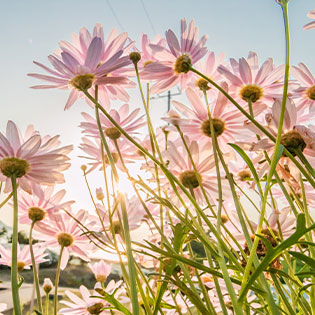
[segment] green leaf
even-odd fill
[[[256,183],[257,183],[260,194],[263,195],[263,193],[259,178],[255,168],[251,160],[242,148],[241,149],[238,145],[231,143],[228,144],[234,149],[234,150],[238,152],[238,153],[243,159],[250,169],[252,174],[254,178]]]
[[[107,292],[100,288],[96,291],[99,293],[103,296],[104,301],[105,300],[115,307],[116,310],[120,311],[125,314],[128,315],[132,315],[132,313],[123,305],[117,300],[114,296],[115,293],[111,294],[111,295],[107,293]],[[90,297],[101,298],[98,296],[92,296]]]
[[[282,254],[284,250],[298,243],[299,239],[305,234],[311,230],[315,229],[315,224],[308,228],[306,228],[305,221],[305,214],[299,214],[297,218],[297,223],[296,230],[291,236],[276,247],[272,248],[268,247],[267,242],[265,244],[267,248],[269,248],[265,257],[257,268],[253,273],[249,279],[249,280],[244,288],[240,293],[239,301],[242,302],[246,296],[248,291],[253,284],[260,275],[262,273],[266,270],[272,261]],[[260,238],[265,239],[259,235]]]
[[[311,258],[310,257],[298,252],[290,251],[289,250],[289,254],[290,254],[294,257],[301,260],[311,267],[313,271],[314,270],[315,272],[315,260]]]

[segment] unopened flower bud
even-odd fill
[[[130,60],[135,64],[136,64],[140,61],[141,57],[140,53],[138,52],[131,52],[129,55]]]
[[[104,199],[104,194],[102,188],[96,188],[96,198],[101,201],[102,200]]]
[[[43,289],[46,294],[50,294],[49,293],[52,289],[53,288],[53,284],[51,280],[49,279],[51,278],[45,278],[44,281],[43,285]]]

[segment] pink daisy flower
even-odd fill
[[[100,96],[108,103],[108,98],[113,95],[120,95],[122,88],[114,89],[112,85],[134,85],[131,81],[121,74],[117,75],[117,71],[122,68],[131,64],[129,56],[123,56],[124,51],[122,42],[126,41],[125,35],[115,40],[113,33],[109,38],[111,43],[105,43],[103,37],[98,37],[104,35],[98,24],[94,31],[96,35],[92,38],[86,29],[81,30],[79,40],[75,37],[75,41],[78,47],[70,44],[64,41],[60,43],[62,51],[59,55],[50,55],[48,59],[54,68],[53,70],[37,62],[33,62],[51,75],[46,75],[31,73],[27,75],[49,82],[49,85],[39,85],[31,87],[37,89],[47,89],[51,88],[70,89],[71,91],[64,109],[69,109],[77,99],[84,96],[82,89],[88,89],[94,96],[93,86],[100,85]],[[128,101],[125,91],[122,95],[124,95],[123,99]],[[101,88],[107,84],[108,88]]]
[[[312,21],[305,25],[304,26],[303,28],[304,30],[315,29],[315,21]],[[312,10],[307,13],[307,17],[312,18],[310,19],[315,19],[315,10]]]
[[[151,47],[150,46],[151,44],[164,47],[166,46],[166,40],[160,35],[156,35],[153,41],[150,41],[150,40],[147,34],[142,34],[140,39],[141,47],[141,58],[139,64],[138,63],[139,68],[145,67],[148,64],[154,61],[158,61],[159,60],[155,57]]]
[[[242,136],[243,138],[247,136],[244,132],[244,123],[245,119],[243,114],[233,107],[231,105],[223,94],[219,93],[215,102],[211,106],[211,117],[212,115],[214,129],[218,138],[219,145],[227,150],[232,150],[227,145],[227,143],[234,142]],[[186,119],[178,119],[180,122],[180,128],[190,139],[195,140],[211,141],[211,132],[208,111],[202,99],[191,88],[187,88],[186,94],[190,102],[192,109],[177,101],[173,101],[173,105],[180,113],[186,117]],[[267,106],[260,104],[255,107],[255,115],[259,115]],[[227,84],[224,83],[222,88],[227,89]]]
[[[293,76],[298,80],[301,85],[300,87],[296,89],[292,92],[292,96],[296,101],[298,109],[308,109],[311,111],[315,111],[315,78],[308,68],[302,62],[297,66],[293,66],[291,69]]]
[[[31,194],[21,191],[19,197],[18,203],[19,213],[19,222],[23,224],[31,224],[34,218],[36,222],[46,218],[47,214],[51,216],[58,212],[61,209],[65,209],[70,210],[70,205],[74,203],[74,201],[70,201],[61,203],[61,201],[66,193],[64,189],[59,191],[54,194],[54,187],[52,186],[43,187],[38,185],[33,185],[32,188],[33,193]],[[36,216],[42,218],[36,221]]]
[[[99,314],[101,315],[110,314],[109,310],[101,310],[105,307],[111,306],[109,303],[100,298],[97,298],[97,295],[101,297],[97,291],[90,292],[85,286],[81,285],[80,288],[81,298],[67,289],[65,292],[67,296],[70,301],[62,300],[61,302],[69,308],[60,309],[58,313],[62,314],[81,315]],[[114,294],[116,299],[120,299],[120,295],[124,292],[124,289],[118,287],[122,286],[122,281],[115,282],[114,280],[111,280],[105,289],[105,292],[110,295]],[[96,284],[95,289],[100,287]]]
[[[124,104],[117,110],[112,108],[109,112],[110,115],[129,135],[134,136],[139,133],[139,129],[146,125],[146,123],[144,120],[144,115],[139,116],[140,108],[136,109],[130,113],[129,106],[128,104]],[[79,125],[83,130],[82,132],[88,136],[91,136],[99,139],[99,133],[97,124],[95,118],[86,113],[82,113],[83,118],[86,120]],[[101,125],[105,135],[112,140],[124,139],[121,138],[121,134],[106,117],[106,116],[101,113],[100,118]]]
[[[218,67],[218,71],[228,79],[231,84],[230,91],[232,96],[243,103],[251,100],[254,103],[261,101],[269,105],[273,104],[274,98],[280,97],[282,92],[283,87],[284,65],[277,67],[273,64],[272,58],[267,59],[259,69],[257,53],[250,52],[247,60],[244,58],[239,59],[239,63],[234,59],[230,59],[231,66],[231,70],[222,65]]]
[[[190,72],[186,73],[189,69],[183,69],[183,64],[187,63],[196,64],[207,52],[207,48],[204,46],[208,36],[203,36],[198,42],[198,28],[194,26],[194,22],[191,21],[188,28],[184,18],[181,22],[181,39],[180,43],[172,30],[168,30],[166,33],[166,37],[168,48],[158,45],[150,44],[150,49],[151,47],[154,56],[157,60],[146,65],[142,74],[143,79],[158,81],[151,87],[150,92],[153,93],[159,93],[168,89],[169,89],[179,83],[182,89],[186,88],[187,82],[192,75]]]
[[[25,245],[22,250],[18,242],[17,247],[17,254],[18,268],[19,272],[23,271],[25,269],[29,269],[32,264],[32,262],[29,245]],[[48,255],[45,253],[46,247],[41,246],[43,245],[41,244],[34,244],[33,247],[34,256],[36,264],[39,264],[43,262],[48,261],[48,259],[44,258]],[[4,265],[11,266],[12,258],[12,252],[11,248],[6,249],[1,244],[0,246],[0,254],[1,256],[0,261],[0,265]]]
[[[99,168],[99,170],[103,170],[102,151],[102,144],[100,140],[96,139],[93,141],[86,137],[82,137],[82,143],[79,147],[87,156],[79,156],[91,161],[87,164],[91,166],[86,173],[91,173],[94,169]],[[130,145],[130,143],[126,141],[121,141],[119,144],[119,149],[121,153],[125,163],[133,163],[135,159],[139,159],[139,155],[137,155],[135,151],[134,146]],[[109,149],[115,162],[117,167],[122,171],[124,171],[124,168],[119,157],[117,150],[113,142],[111,141],[107,144],[109,145]],[[104,149],[104,160],[106,168],[109,165],[108,158]]]
[[[205,61],[201,60],[195,65],[195,69],[196,69],[203,74],[217,83],[222,83],[223,76],[218,71],[218,67],[223,63],[225,58],[225,54],[223,52],[216,57],[214,52],[209,52],[206,57]],[[201,94],[204,89],[206,90],[209,98],[215,97],[218,93],[217,89],[212,87],[211,84],[204,79],[197,75],[198,74],[193,73],[188,84],[189,86],[197,91]]]
[[[27,127],[24,138],[13,121],[8,121],[5,136],[0,131],[0,181],[6,182],[5,192],[11,191],[11,182],[10,178],[14,172],[20,188],[30,193],[32,192],[32,184],[53,185],[63,183],[64,179],[63,171],[70,167],[69,159],[66,155],[73,150],[72,145],[60,147],[59,135],[52,138],[48,136],[41,138],[38,132],[34,131],[33,126]]]
[[[95,277],[97,282],[105,282],[112,269],[112,265],[110,264],[105,263],[104,259],[100,261],[93,264],[95,265],[93,265],[89,263],[88,265],[94,274]]]
[[[129,198],[125,197],[125,202],[128,219],[129,228],[131,231],[136,229],[140,227],[145,214],[146,213],[141,203],[137,197],[135,196]],[[121,203],[113,205],[113,209],[117,209],[111,215],[111,221],[107,211],[105,207],[101,205],[98,205],[98,210],[100,215],[103,219],[105,226],[109,229],[111,222],[114,226],[114,230],[118,235],[121,231],[121,226],[122,214]],[[100,228],[101,230],[101,225]]]
[[[187,138],[186,141],[197,169],[198,175],[195,173],[187,152],[183,144],[178,142],[178,143],[169,142],[168,146],[168,150],[164,152],[165,157],[165,161],[168,161],[168,167],[171,173],[176,176],[186,189],[193,191],[197,202],[201,205],[204,204],[204,197],[200,187],[200,180],[212,205],[218,196],[218,192],[217,177],[215,171],[215,164],[213,156],[210,149],[210,145],[207,143],[203,145],[199,145],[197,141],[190,142]],[[226,197],[228,189],[223,180],[222,181],[224,197]],[[168,182],[167,178],[162,177],[161,180],[162,185]],[[175,197],[174,191],[170,188],[169,193],[171,197]]]
[[[284,122],[282,133],[282,138],[281,142],[291,154],[296,155],[295,150],[300,150],[305,154],[310,151],[305,151],[306,144],[300,132],[295,128],[298,123],[302,123],[308,119],[308,114],[298,112],[293,101],[288,97],[285,111]],[[261,160],[264,162],[258,162],[261,168],[258,174],[261,177],[269,169],[269,165],[265,159],[262,151],[266,151],[271,159],[274,149],[274,143],[268,138],[257,128],[252,123],[247,123],[246,127],[256,134],[260,135],[262,139],[256,142],[248,143],[250,142],[237,142],[238,145],[249,151],[261,152]],[[266,114],[265,119],[267,123],[266,129],[276,138],[281,110],[281,102],[276,99],[273,105],[271,113]],[[286,156],[282,156],[279,161],[278,166],[283,168],[292,167],[292,164]]]
[[[70,301],[62,300],[61,303],[65,304],[68,308],[63,308],[57,313],[64,314],[78,315],[103,314],[108,314],[108,311],[101,311],[105,306],[107,302],[103,300],[99,294],[95,291],[91,293],[89,291],[85,286],[81,285],[80,288],[81,298],[75,294],[68,290],[64,291]],[[96,298],[91,296],[98,296],[101,298]]]
[[[90,230],[94,231],[95,222],[89,219],[89,215],[85,210],[81,210],[73,216],[77,219],[75,220],[67,214],[63,212],[62,213],[58,213],[51,217],[49,223],[43,222],[38,222],[33,229],[38,232],[37,239],[45,241],[45,246],[51,248],[57,249],[64,245],[61,262],[61,269],[63,270],[66,266],[70,256],[70,252],[80,257],[85,261],[89,261],[88,254],[89,251],[94,248],[91,244],[88,237],[84,235],[77,221]]]

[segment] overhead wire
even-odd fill
[[[114,8],[111,5],[109,0],[106,0],[107,3],[109,8],[110,8],[111,11],[113,16],[115,19],[118,25],[121,29],[122,30],[124,30],[124,28],[115,12]]]
[[[154,27],[153,23],[147,10],[143,1],[144,0],[140,0],[141,3],[144,11],[151,27],[154,33],[155,35],[156,33],[156,31]]]

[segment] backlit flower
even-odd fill
[[[75,201],[61,202],[66,192],[64,189],[59,191],[54,194],[54,187],[50,186],[44,187],[37,185],[33,185],[32,187],[33,193],[29,194],[22,191],[20,193],[18,203],[19,207],[19,219],[20,223],[27,224],[31,224],[33,220],[36,222],[45,219],[47,215],[53,215],[59,211],[60,209],[64,208],[69,210],[69,206]]]
[[[18,268],[19,272],[20,272],[25,269],[29,269],[32,264],[32,262],[29,245],[25,245],[22,249],[18,243],[17,250],[17,260]],[[48,255],[44,253],[47,247],[43,247],[41,243],[40,245],[38,242],[38,244],[34,244],[33,247],[34,256],[36,264],[38,264],[47,261],[48,259],[44,258]],[[0,247],[0,265],[4,265],[11,266],[12,258],[12,252],[11,248],[6,249],[1,244]]]
[[[268,105],[273,103],[274,98],[282,96],[283,84],[282,84],[284,73],[284,65],[277,67],[273,64],[273,60],[270,58],[266,60],[260,68],[259,67],[257,54],[253,52],[250,52],[247,60],[244,58],[240,58],[238,62],[234,59],[230,59],[231,65],[231,70],[222,65],[218,67],[218,71],[228,79],[231,83],[230,92],[233,97],[242,102],[250,102],[255,103],[261,101]]]
[[[193,191],[197,202],[200,204],[204,204],[205,200],[200,185],[201,183],[205,190],[207,196],[213,205],[213,200],[217,199],[218,195],[218,189],[217,178],[215,168],[215,164],[213,156],[211,152],[209,143],[200,146],[196,140],[191,142],[186,138],[187,143],[193,160],[196,167],[197,173],[195,172],[188,154],[183,144],[178,142],[177,143],[171,142],[168,143],[168,149],[163,153],[165,157],[165,161],[168,161],[168,168],[172,174],[176,176],[183,186],[189,191]],[[224,198],[228,190],[223,179],[222,187]],[[165,185],[168,181],[166,178],[162,177],[160,182]],[[169,191],[171,198],[176,197],[172,188]]]
[[[64,212],[58,213],[51,217],[49,222],[38,222],[33,229],[38,232],[37,239],[45,241],[44,245],[50,248],[57,249],[63,246],[63,250],[61,262],[61,269],[65,268],[69,259],[70,252],[78,256],[85,261],[89,261],[88,254],[89,251],[94,248],[90,242],[88,236],[84,235],[79,222],[85,227],[93,231],[94,221],[90,221],[88,213],[81,209],[77,214],[74,214],[75,220],[66,213]]]
[[[139,134],[139,129],[147,124],[144,120],[144,115],[139,116],[140,108],[135,109],[130,113],[128,104],[124,104],[118,110],[114,109],[109,110],[110,115],[119,125],[122,128],[131,136]],[[95,118],[86,113],[82,113],[83,118],[84,117],[85,121],[81,122],[80,127],[84,130],[82,131],[85,135],[94,137],[99,139],[99,132]],[[119,130],[110,122],[106,116],[100,113],[100,119],[101,125],[105,135],[112,140],[116,140],[124,138],[121,134]]]
[[[103,260],[100,261],[93,264],[93,265],[89,263],[88,265],[94,274],[96,281],[101,282],[105,282],[112,269],[112,265],[111,265],[107,263]]]
[[[50,55],[48,58],[54,69],[51,69],[38,62],[33,62],[51,75],[46,75],[31,73],[28,75],[48,82],[51,84],[32,86],[36,89],[47,89],[51,88],[70,89],[71,91],[64,109],[69,109],[77,99],[84,96],[81,90],[89,90],[94,97],[94,88],[96,85],[100,86],[99,91],[99,98],[108,104],[110,99],[114,99],[119,98],[125,101],[129,100],[128,94],[124,91],[123,86],[131,87],[135,84],[130,81],[121,69],[131,64],[128,56],[124,56],[124,45],[127,39],[127,32],[118,36],[114,30],[105,43],[102,28],[98,23],[94,30],[93,38],[85,28],[81,30],[80,36],[73,36],[74,43],[71,44],[64,41],[60,42],[61,52],[54,55]]]
[[[69,159],[66,155],[72,151],[72,146],[68,146],[60,147],[59,136],[51,137],[47,136],[42,138],[38,132],[34,131],[33,126],[29,126],[26,130],[24,138],[13,121],[8,121],[5,136],[0,131],[0,181],[6,181],[5,192],[11,191],[11,180],[10,178],[13,174],[17,179],[20,188],[30,193],[32,190],[32,184],[52,185],[64,182],[64,175],[61,173],[70,166]]]
[[[303,63],[299,63],[299,65],[291,67],[291,71],[294,77],[298,80],[301,85],[299,88],[295,89],[292,93],[292,97],[294,98],[297,105],[298,109],[306,109],[311,111],[315,111],[315,78],[308,68]]]
[[[181,38],[180,43],[172,30],[168,30],[166,33],[166,37],[168,48],[161,45],[157,45],[151,44],[149,45],[152,50],[153,56],[158,60],[149,63],[145,65],[141,78],[156,81],[150,89],[151,93],[158,93],[169,89],[179,83],[182,89],[186,88],[187,82],[192,75],[189,71],[190,65],[196,64],[207,52],[207,48],[204,46],[208,36],[203,36],[198,42],[198,28],[194,26],[194,22],[191,21],[188,28],[184,18],[181,22]]]
[[[308,24],[304,25],[303,29],[305,30],[314,29],[315,27],[315,21],[311,21],[313,22],[309,22]],[[307,15],[309,18],[314,19],[315,19],[315,10],[312,10],[308,12]]]
[[[99,170],[103,170],[103,162],[106,168],[109,164],[109,160],[104,148],[102,149],[103,146],[100,140],[96,139],[93,141],[86,137],[82,137],[82,144],[78,147],[87,155],[81,157],[91,161],[87,164],[91,167],[87,171],[88,173],[93,171],[94,169],[99,168]],[[121,153],[125,163],[132,163],[134,159],[139,159],[139,155],[136,154],[135,150],[133,145],[126,141],[121,141],[119,144],[119,149]],[[115,164],[121,171],[125,171],[116,148],[113,141],[108,142],[109,149],[113,158]],[[104,161],[102,160],[104,155]]]
[[[220,93],[212,104],[210,104],[210,109],[214,130],[220,147],[224,146],[227,150],[227,143],[232,142],[240,138],[242,133],[245,138],[244,127],[245,116],[231,105],[223,94]],[[204,141],[211,141],[211,131],[208,110],[203,100],[191,88],[187,88],[186,93],[192,107],[190,108],[179,102],[173,101],[174,107],[187,119],[180,120],[180,128],[184,134],[193,140]],[[259,106],[255,106],[255,114],[258,115],[267,107],[264,105],[259,103]],[[223,88],[227,89],[227,85],[223,84]]]

